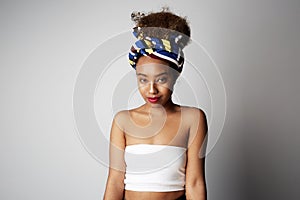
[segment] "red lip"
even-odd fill
[[[159,97],[157,97],[151,98],[149,97],[147,98],[150,103],[156,103],[159,99]]]

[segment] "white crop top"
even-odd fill
[[[126,170],[124,182],[125,186],[125,190],[139,191],[143,191],[162,192],[184,190],[185,182],[186,153],[186,148],[182,147],[165,145],[141,144],[132,145],[126,146],[125,150],[125,154]]]

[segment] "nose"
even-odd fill
[[[149,93],[152,94],[157,94],[158,90],[157,91],[156,84],[153,82],[148,83],[150,84],[149,89]]]

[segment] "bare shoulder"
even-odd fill
[[[115,120],[119,120],[124,121],[129,120],[131,116],[132,117],[138,115],[142,113],[140,110],[140,108],[133,108],[135,109],[126,110],[122,110],[116,113],[114,117]]]
[[[192,122],[199,122],[199,120],[205,120],[206,122],[206,116],[205,112],[201,109],[200,108],[185,106],[180,107],[182,108],[183,113],[186,120]]]
[[[120,111],[119,111],[114,115],[114,119],[117,120],[121,119],[127,116],[129,112],[129,110],[122,110]]]
[[[114,116],[113,120],[115,124],[117,124],[120,129],[124,130],[124,128],[127,122],[128,122],[129,116],[129,110],[120,110],[122,111],[118,111]]]

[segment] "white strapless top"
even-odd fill
[[[160,192],[184,190],[185,182],[186,153],[186,148],[182,147],[173,146],[165,145],[141,144],[132,145],[126,146],[125,150],[125,154],[126,170],[124,182],[125,186],[125,190],[140,191],[145,191]]]

